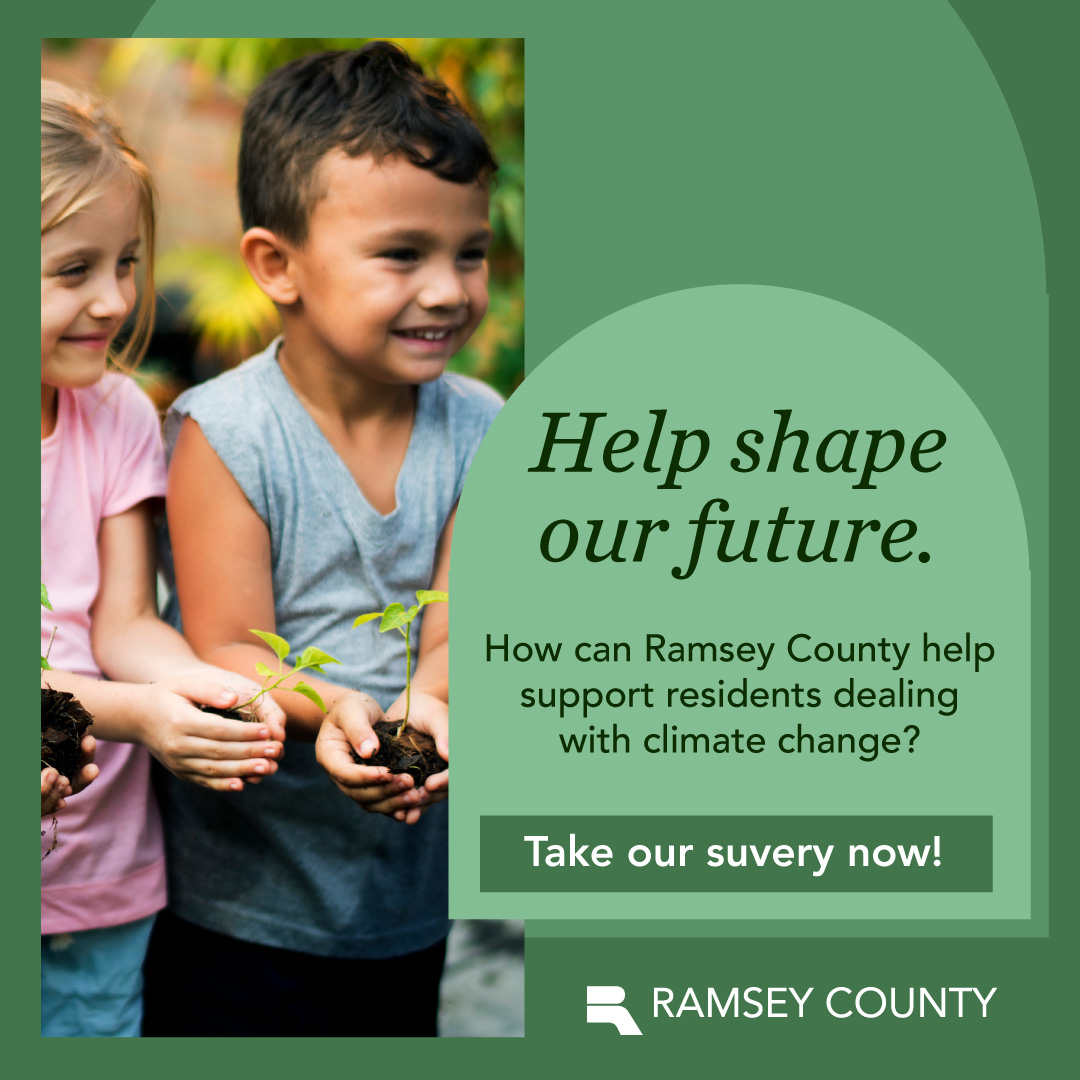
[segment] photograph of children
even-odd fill
[[[43,775],[43,816],[61,792],[56,844],[42,867],[42,1035],[343,1036],[522,1035],[524,930],[520,923],[461,922],[452,930],[447,916],[450,564],[456,502],[482,436],[523,375],[524,49],[521,39],[44,39],[42,50],[42,572],[52,608],[42,610],[42,640],[65,641],[42,682],[79,695],[94,716],[94,783]],[[428,737],[435,772],[395,771],[375,762],[397,731]],[[74,502],[87,503],[82,530],[57,526]],[[80,439],[79,457],[58,448]]]

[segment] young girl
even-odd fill
[[[135,266],[143,251],[147,259],[146,282],[128,342],[113,358],[117,367],[129,371],[145,349],[153,318],[152,258],[155,196],[149,174],[98,100],[43,80],[41,106],[41,535],[42,573],[54,610],[42,610],[42,646],[57,627],[43,684],[74,693],[94,717],[97,779],[58,814],[59,844],[42,866],[42,1035],[93,1036],[140,1034],[141,967],[153,919],[166,901],[161,824],[149,783],[150,755],[179,777],[219,790],[237,791],[276,771],[285,718],[268,696],[261,700],[255,724],[200,712],[195,703],[227,707],[246,700],[257,688],[248,680],[199,662],[181,636],[157,618],[150,501],[165,493],[165,472],[158,421],[150,402],[126,375],[105,371],[116,334],[136,305]]]

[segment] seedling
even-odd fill
[[[407,609],[400,603],[391,604],[384,611],[359,616],[352,625],[356,626],[380,618],[379,633],[396,630],[404,637],[406,654],[405,715],[398,726],[390,721],[378,721],[373,728],[379,739],[379,745],[366,764],[381,765],[396,774],[407,773],[413,777],[416,788],[423,787],[428,777],[446,769],[446,763],[437,750],[433,739],[425,733],[407,728],[411,704],[411,655],[410,632],[412,622],[423,607],[432,602],[447,602],[448,594],[440,591],[422,590],[416,593],[418,603]],[[364,763],[354,750],[352,758],[359,763]]]
[[[51,670],[48,658],[57,629],[54,625],[45,654],[40,656],[41,664],[41,670]],[[51,611],[53,610],[49,600],[45,584],[41,582],[41,606]]]
[[[383,611],[359,616],[354,622],[354,628],[380,617],[379,633],[384,633],[391,630],[397,630],[405,638],[406,648],[406,682],[405,686],[406,700],[405,715],[395,733],[396,737],[402,737],[408,722],[411,700],[411,659],[410,632],[411,624],[423,606],[433,602],[448,602],[448,596],[446,592],[428,590],[421,590],[416,593],[418,603],[407,609],[400,603],[391,604]]]
[[[305,647],[290,672],[283,672],[283,665],[291,650],[289,642],[275,634],[253,629],[249,631],[267,643],[278,657],[278,670],[274,671],[262,662],[256,663],[256,671],[264,680],[261,689],[247,701],[235,707],[234,711],[252,710],[261,697],[280,686],[286,679],[303,670],[308,670],[321,675],[325,674],[321,665],[341,662],[315,647]],[[284,688],[301,694],[313,702],[321,711],[326,712],[326,707],[320,695],[308,684],[301,681]]]

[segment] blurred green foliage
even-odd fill
[[[501,165],[491,199],[492,248],[489,314],[466,348],[451,363],[452,368],[484,379],[506,396],[523,377],[524,345],[523,255],[524,251],[524,51],[523,39],[393,38],[430,73],[440,77],[481,124]],[[251,281],[235,249],[235,237],[228,237],[216,248],[173,247],[160,253],[157,271],[162,285],[180,286],[191,298],[185,313],[200,338],[200,351],[229,365],[264,346],[278,330],[278,319],[272,305]],[[192,96],[207,98],[217,95],[241,103],[269,72],[297,57],[325,50],[359,48],[371,38],[252,39],[177,39],[117,39],[111,47],[100,77],[104,91],[124,84],[141,65],[183,66]],[[52,39],[58,48],[69,47],[69,39]]]

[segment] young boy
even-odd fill
[[[299,650],[313,644],[343,661],[330,682],[306,678],[328,705],[327,717],[299,693],[274,692],[287,715],[288,749],[274,780],[233,799],[162,778],[170,895],[147,959],[146,1035],[433,1035],[447,928],[446,772],[423,787],[350,760],[350,744],[366,759],[375,750],[374,721],[402,716],[403,638],[352,630],[354,618],[428,588],[446,590],[454,510],[471,457],[502,402],[475,380],[442,372],[476,328],[487,308],[488,184],[497,166],[482,135],[467,114],[398,47],[377,41],[356,52],[313,55],[278,69],[256,90],[244,113],[239,166],[243,258],[281,314],[285,334],[264,353],[179,399],[166,425],[171,460],[168,512],[183,630],[201,657],[246,674],[277,659],[248,629],[273,630]],[[447,605],[423,610],[409,723],[431,734],[447,759]],[[309,744],[321,727],[319,756],[338,786],[370,813],[361,813],[340,796]]]

